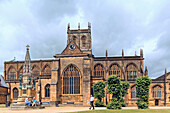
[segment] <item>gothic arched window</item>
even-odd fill
[[[116,64],[112,64],[109,69],[109,75],[118,75],[116,76],[120,77],[121,80],[124,80],[124,77],[120,75],[122,75],[121,72],[121,68]]]
[[[19,71],[18,80],[20,76],[23,76],[23,67],[22,65]]]
[[[104,69],[103,65],[99,64],[97,64],[94,68],[94,76],[99,77],[104,77]]]
[[[51,70],[49,66],[50,65],[45,65],[44,69],[43,70],[42,75],[51,75]]]
[[[153,98],[161,98],[161,87],[159,86],[154,86],[153,89]]]
[[[63,79],[63,94],[80,94],[80,73],[77,68],[73,65],[69,65],[64,72]]]
[[[136,98],[136,87],[134,86],[132,87],[131,88],[131,98]]]
[[[126,70],[127,74],[127,79],[130,80],[136,80],[137,76],[137,69],[135,65],[133,64],[129,64],[131,65],[128,65],[126,69],[127,71]]]
[[[82,41],[82,47],[85,47],[86,43],[86,36],[83,35],[81,39]]]
[[[34,65],[32,69],[32,74],[35,79],[37,79],[38,75],[39,77],[40,72],[39,68],[37,67],[39,66]]]
[[[45,87],[45,97],[50,97],[50,84],[47,84]]]
[[[8,72],[8,80],[15,80],[16,78],[16,71],[14,67],[10,67],[9,71]]]
[[[13,99],[18,99],[18,90],[19,89],[15,88],[13,90]]]

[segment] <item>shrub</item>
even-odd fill
[[[104,102],[97,100],[95,102],[95,106],[98,107],[104,107],[104,105],[105,107]]]
[[[120,79],[120,78],[115,75],[112,75],[108,77],[107,81],[108,85],[107,89],[108,93],[112,94],[112,101],[108,104],[107,108],[110,109],[121,109],[122,105],[124,107],[125,105],[126,107],[126,105],[123,98],[124,97],[126,93],[128,88],[129,88],[129,84],[128,82],[124,82],[122,83]]]
[[[94,97],[98,99],[95,103],[96,108],[97,107],[101,107],[104,106],[104,103],[101,101],[104,96],[105,98],[105,92],[104,87],[105,89],[105,83],[102,81],[98,81],[97,83],[93,84],[94,96]]]
[[[137,103],[136,103],[138,107],[138,109],[147,109],[149,106],[149,100],[148,102],[149,96],[149,87],[151,83],[151,79],[147,76],[143,76],[145,77],[138,77],[136,80],[136,93],[137,91],[136,97],[140,99],[137,100]]]
[[[122,106],[121,105],[120,101],[119,101],[115,98],[113,99],[112,100],[112,101],[108,103],[107,108],[108,109],[121,109]]]
[[[138,109],[148,109],[149,103],[148,102],[140,101],[140,99],[138,99],[136,105],[137,103]]]

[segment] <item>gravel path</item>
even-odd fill
[[[37,109],[21,110],[11,110],[8,108],[0,108],[0,113],[62,113],[71,112],[84,111],[89,110],[89,107],[47,107],[44,109]],[[150,107],[150,109],[170,109],[170,107]],[[121,109],[137,109],[137,107],[124,107]],[[99,110],[106,109],[105,107],[96,107],[95,110]]]

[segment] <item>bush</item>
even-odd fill
[[[102,81],[98,81],[97,83],[93,84],[94,96],[94,97],[98,99],[99,100],[95,101],[95,106],[98,107],[103,107],[104,105],[105,104],[101,101],[104,96],[105,98],[105,92],[104,87],[105,89],[105,83]]]
[[[122,107],[126,107],[126,104],[123,98],[121,98],[120,101]]]
[[[123,98],[125,95],[129,87],[129,83],[127,82],[123,82],[123,83],[121,82],[120,78],[115,75],[112,75],[108,77],[107,81],[108,85],[107,89],[108,93],[112,94],[113,96],[112,95],[112,100],[107,106],[108,109],[121,109],[122,105],[124,108],[126,105]]]
[[[113,99],[112,100],[112,101],[108,103],[107,108],[108,109],[121,109],[122,106],[120,102],[115,98]]]
[[[138,101],[136,103],[138,107],[138,109],[148,109],[149,103],[148,102],[140,101],[138,98]]]
[[[137,103],[136,103],[138,107],[138,109],[147,109],[149,105],[149,100],[148,102],[149,96],[149,87],[151,83],[151,79],[147,76],[143,76],[145,77],[138,77],[136,80],[136,90],[137,94],[136,97],[140,99],[137,100]]]
[[[104,102],[97,100],[95,102],[95,106],[98,107],[104,107],[104,105],[105,107]]]

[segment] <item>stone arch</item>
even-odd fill
[[[130,87],[131,91],[131,99],[136,98],[136,85],[133,85]]]
[[[18,99],[18,96],[19,92],[17,88],[15,86],[12,91],[13,91],[13,99]]]
[[[72,38],[72,39],[74,42],[74,43],[78,45],[78,41],[79,41],[77,36],[73,35]]]
[[[45,97],[50,97],[50,84],[49,83],[45,85]]]
[[[121,66],[117,63],[113,63],[109,66],[108,73],[109,71],[109,75],[115,75],[119,76],[121,80],[125,80],[125,76],[123,74],[123,70]]]
[[[131,62],[132,63],[128,63],[126,66],[126,72],[127,80],[136,80],[136,79],[138,76],[138,70],[139,72],[137,65],[135,63]]]
[[[84,34],[81,38],[82,46],[83,47],[85,47],[87,38]]]
[[[152,88],[152,97],[155,98],[161,98],[161,93],[162,95],[161,91],[162,93],[162,86],[157,84],[158,85],[154,85]]]
[[[127,67],[130,65],[134,65],[137,69],[138,70],[139,70],[137,65],[135,63],[131,62],[126,65],[126,70],[127,72]]]
[[[42,70],[42,75],[51,75],[51,68],[49,64],[45,64]]]
[[[8,69],[7,74],[7,79],[10,80],[15,80],[17,75],[17,72],[14,66],[10,66]]]
[[[40,74],[40,69],[38,65],[34,64],[32,68],[32,74],[35,79],[37,79],[37,78]]]
[[[81,92],[80,93],[81,89],[80,91],[81,87],[81,75],[80,71],[77,67],[77,66],[73,64],[69,64],[63,71],[62,78],[62,93],[65,94],[80,94]]]
[[[104,64],[98,63],[96,64],[95,64],[94,68],[94,72],[93,76],[98,77],[104,77],[105,73],[105,69],[103,65]]]
[[[18,78],[23,75],[23,67],[24,69],[23,65],[21,66],[20,67],[18,73],[17,79]]]

